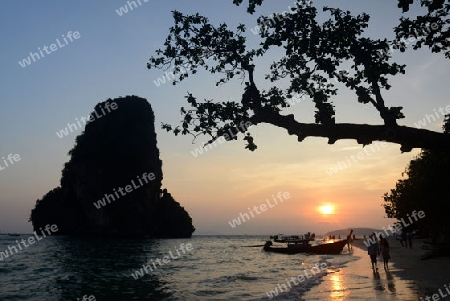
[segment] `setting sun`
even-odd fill
[[[323,205],[325,206],[320,206],[319,209],[320,213],[322,213],[324,215],[328,215],[334,213],[334,206],[330,205]]]

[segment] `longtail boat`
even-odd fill
[[[347,243],[347,239],[336,241],[315,245],[311,245],[310,239],[303,240],[294,242],[288,242],[287,247],[272,247],[273,244],[272,241],[267,241],[263,248],[263,250],[267,252],[271,252],[287,254],[307,253],[320,254],[340,254],[344,247]]]
[[[287,235],[279,234],[271,236],[269,237],[275,241],[273,242],[284,243],[302,243],[305,241],[314,241],[315,239],[315,234],[309,232],[304,235]]]

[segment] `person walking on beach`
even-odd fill
[[[352,228],[349,234],[348,233],[347,240],[348,250],[350,251],[352,247],[351,248],[352,241],[352,237],[353,231]]]
[[[411,231],[409,231],[406,233],[407,241],[407,246],[408,244],[411,250],[412,247],[412,243],[413,235]]]
[[[384,269],[387,270],[388,268],[388,261],[391,257],[390,256],[390,247],[388,242],[386,238],[382,237],[381,236],[380,246],[381,256],[382,254],[384,265]]]
[[[403,229],[401,233],[401,239],[400,241],[403,248],[404,246],[407,247],[406,233],[404,229]]]
[[[371,260],[372,268],[374,271],[378,271],[377,264],[377,257],[379,254],[379,249],[377,241],[377,236],[376,238],[375,234],[373,234],[369,236],[370,240],[370,244],[368,247],[368,255],[369,255]]]

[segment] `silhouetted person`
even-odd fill
[[[384,267],[387,271],[388,267],[388,261],[391,257],[390,256],[390,247],[388,242],[386,238],[382,237],[381,236],[380,247],[381,255],[382,255],[384,263]]]
[[[410,248],[412,248],[412,243],[413,235],[409,230],[406,234],[407,242]]]
[[[379,250],[376,236],[374,235],[376,234],[373,234],[368,237],[372,239],[369,239],[370,244],[368,247],[368,254],[370,257],[372,266],[372,270],[373,268],[375,272],[376,271],[378,270],[377,265],[377,255],[379,255]]]
[[[352,245],[352,238],[353,230],[352,228],[350,232],[347,236],[347,242],[348,250],[350,251],[352,248],[351,243]]]
[[[403,243],[401,239],[401,235],[398,233],[396,233],[395,236],[396,241],[399,241],[401,244],[403,248]]]
[[[401,241],[402,247],[407,247],[406,233],[405,230],[402,230],[401,234],[401,238],[400,243]]]

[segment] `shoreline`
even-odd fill
[[[381,256],[377,257],[378,273],[372,270],[366,247],[362,239],[354,240],[353,250],[349,253],[345,247],[341,255],[343,260],[347,256],[355,256],[358,260],[350,261],[336,271],[330,272],[324,277],[319,285],[314,287],[302,296],[302,300],[379,300],[388,301],[401,300],[416,301],[431,300],[433,296],[439,300],[450,300],[450,294],[446,294],[446,288],[450,286],[450,257],[443,257],[420,260],[421,255],[427,251],[421,249],[424,239],[413,239],[413,249],[403,247],[394,237],[388,237],[391,251],[388,270],[383,269],[383,260]]]
[[[439,289],[443,289],[445,285],[450,285],[450,257],[439,257],[423,260],[419,259],[428,251],[420,249],[426,239],[413,239],[413,243],[412,248],[402,247],[399,241],[392,237],[388,237],[391,258],[389,261],[389,268],[392,274],[404,280],[412,281],[416,284],[420,291],[420,295],[424,297],[428,295],[431,296],[437,293]],[[356,240],[354,246],[361,249],[365,252],[367,249],[362,240]],[[382,256],[378,256],[378,265],[382,270],[383,264]]]
[[[433,294],[435,293],[446,284],[450,284],[450,257],[437,257],[424,260],[420,260],[421,256],[425,254],[428,251],[420,249],[425,239],[414,239],[412,249],[401,246],[400,242],[392,238],[388,239],[390,245],[392,262],[395,268],[397,268],[396,274],[403,279],[412,280],[429,292],[425,294]]]

